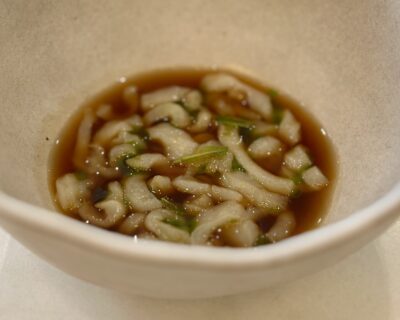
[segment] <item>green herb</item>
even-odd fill
[[[304,182],[302,177],[303,171],[298,171],[297,173],[296,171],[292,177],[292,181],[296,184],[294,185],[299,185],[303,183]]]
[[[303,173],[308,169],[313,166],[313,164],[309,164],[300,168],[298,171],[294,172],[294,173],[291,179],[297,185],[303,184],[304,182],[303,177]]]
[[[171,199],[168,197],[164,197],[160,199],[160,200],[164,208],[172,211],[180,215],[186,214],[185,213],[184,207],[179,204],[175,202]]]
[[[190,155],[184,156],[174,161],[174,164],[200,164],[211,159],[215,158],[219,158],[225,156],[228,150],[228,148],[220,146],[205,146],[197,149],[195,153]]]
[[[192,218],[188,218],[177,215],[174,216],[165,218],[163,221],[164,222],[182,230],[186,231],[190,233],[195,229],[196,225],[196,221]]]
[[[269,89],[267,92],[268,95],[272,98],[276,98],[279,94],[279,92],[274,89]]]
[[[138,170],[130,167],[126,162],[126,160],[131,158],[135,155],[124,155],[117,160],[116,165],[117,170],[124,176],[130,176],[144,172],[145,171]]]
[[[272,118],[272,122],[275,124],[280,124],[283,118],[283,110],[282,108],[278,106],[274,106],[273,109]]]
[[[272,242],[266,234],[261,234],[256,241],[255,246],[259,246],[264,245],[271,244]]]
[[[203,164],[201,165],[197,168],[196,173],[197,175],[206,174],[207,172],[207,164]]]
[[[147,146],[145,142],[142,140],[138,141],[133,141],[127,142],[132,145],[135,149],[136,154],[139,154],[146,150]]]
[[[252,128],[254,127],[254,123],[252,121],[240,118],[228,116],[217,116],[217,118],[216,119],[219,124],[221,124],[234,127],[247,128]]]
[[[108,191],[98,186],[92,191],[91,195],[91,199],[92,203],[96,203],[106,198],[108,194]]]
[[[233,171],[237,171],[246,172],[246,171],[242,165],[240,164],[236,158],[237,157],[234,157],[232,163],[231,170]]]
[[[80,181],[82,181],[86,179],[87,179],[87,174],[83,171],[78,171],[74,173],[75,177]]]
[[[128,132],[134,134],[135,134],[142,138],[142,139],[146,141],[149,140],[149,135],[146,129],[142,126],[132,125],[132,129]]]

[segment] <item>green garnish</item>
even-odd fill
[[[76,178],[80,181],[82,181],[86,179],[87,179],[87,174],[83,171],[76,171],[74,174]]]
[[[179,204],[175,202],[171,199],[168,197],[162,197],[160,200],[164,208],[175,212],[176,213],[180,215],[183,215],[185,212],[184,208]]]
[[[220,116],[222,115],[216,117],[216,119],[219,124],[221,124],[229,126],[244,128],[249,128],[249,129],[254,127],[254,123],[252,121],[240,118],[228,116]]]
[[[116,161],[116,166],[114,167],[118,168],[117,170],[124,176],[130,176],[144,172],[144,171],[137,170],[133,168],[130,167],[125,161],[133,157],[135,155],[125,155],[121,157]]]
[[[160,200],[164,208],[171,211],[175,213],[175,215],[167,218],[162,221],[173,226],[186,231],[190,233],[193,231],[196,226],[196,222],[194,218],[185,215],[185,210],[182,205],[174,201],[168,197],[164,197],[160,199]]]
[[[149,135],[147,131],[144,127],[135,125],[132,125],[132,129],[128,132],[134,134],[135,134],[142,138],[142,139],[146,141],[149,140]]]
[[[237,171],[246,172],[246,171],[242,165],[240,164],[236,158],[237,157],[234,157],[232,163],[231,170],[233,171]]]
[[[146,150],[147,147],[145,142],[142,140],[138,140],[140,141],[133,141],[127,142],[127,143],[132,145],[135,149],[136,154],[139,154]]]
[[[261,234],[256,241],[255,246],[259,246],[264,245],[271,244],[272,242],[266,234]]]
[[[300,172],[295,172],[293,176],[292,177],[292,181],[296,184],[294,185],[299,185],[303,183],[304,182],[302,177],[303,171],[298,171]]]
[[[272,122],[275,124],[280,124],[283,118],[283,110],[282,108],[278,106],[274,106],[273,109],[272,118]]]
[[[278,96],[279,94],[279,92],[273,89],[269,89],[267,92],[268,95],[272,98],[274,98]]]
[[[174,161],[174,164],[198,164],[211,159],[223,157],[228,152],[228,148],[221,146],[202,146],[204,147],[199,147],[196,151],[196,152],[190,155],[184,156]]]
[[[164,222],[182,230],[186,231],[190,233],[194,230],[196,226],[196,222],[195,219],[188,218],[177,215],[174,216],[165,218],[163,221]]]
[[[299,185],[304,183],[303,176],[303,174],[305,171],[313,166],[313,164],[309,164],[302,167],[297,171],[293,173],[292,180],[296,185]]]

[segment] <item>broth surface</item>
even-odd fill
[[[323,128],[313,116],[304,107],[278,91],[268,87],[253,79],[227,70],[201,69],[175,69],[150,72],[138,75],[117,83],[103,91],[83,105],[79,109],[69,120],[55,143],[49,162],[49,186],[56,208],[65,214],[77,219],[88,222],[78,214],[77,210],[64,210],[60,204],[57,194],[56,181],[68,173],[82,175],[82,168],[78,168],[74,163],[73,156],[78,135],[78,131],[85,114],[85,110],[91,110],[95,113],[99,106],[108,105],[112,106],[114,114],[106,121],[97,118],[92,128],[92,137],[108,122],[114,120],[123,120],[133,116],[122,96],[126,87],[134,86],[140,96],[168,86],[180,86],[199,90],[202,80],[205,76],[219,72],[230,74],[243,83],[253,88],[269,95],[275,110],[290,110],[301,126],[301,139],[300,143],[306,147],[314,165],[318,167],[329,182],[327,186],[315,192],[301,192],[300,196],[296,195],[290,195],[288,210],[293,213],[296,223],[294,229],[290,231],[290,236],[298,234],[317,227],[322,221],[328,209],[335,184],[337,167],[337,160],[332,143]],[[99,201],[104,200],[108,183],[117,180],[123,182],[131,173],[115,178],[93,178],[90,187],[90,200],[92,205]],[[139,227],[133,232],[122,232],[121,225],[130,212],[123,216],[125,217],[106,229],[118,232],[128,233],[132,236],[148,238],[160,238],[153,232],[148,230],[141,220]],[[169,176],[173,180],[186,172],[187,166],[176,163],[169,167],[154,168],[148,173],[150,178],[155,175]],[[193,140],[200,144],[212,140],[218,140],[217,133],[219,126],[214,119],[206,131],[199,133],[189,133]],[[173,203],[173,208],[163,205],[163,209],[176,210],[177,205],[180,211],[190,197],[196,197],[175,190],[164,198]],[[219,246],[237,246],[229,241],[225,241],[224,237],[227,227],[223,225],[215,229],[207,240],[207,244]],[[266,234],[276,222],[276,213],[270,213],[256,220],[262,236]],[[253,160],[261,167],[277,175],[281,173],[282,159],[277,159],[276,164],[262,160]],[[198,172],[195,177],[198,181],[210,184],[219,185],[220,175],[203,174]],[[163,146],[158,142],[151,139],[145,141],[146,145],[145,153],[163,153]],[[163,220],[170,225],[189,233],[193,231],[185,224],[182,228],[179,216],[175,221]],[[207,104],[212,102],[212,95],[226,94],[219,92],[206,92],[201,88],[202,95],[207,97],[203,102],[204,106],[213,111]],[[182,216],[186,218],[198,225],[198,218],[183,211]],[[266,240],[258,235],[260,241],[251,245],[263,244],[276,241]],[[291,145],[284,145],[285,150],[281,157],[298,143]],[[152,127],[162,123],[168,123],[167,118],[148,126]],[[136,113],[142,117],[146,114],[140,106]],[[250,205],[248,199],[240,203],[246,208]],[[243,135],[244,147],[248,147],[251,141],[247,141]],[[107,154],[111,148],[106,146],[103,150]],[[247,108],[246,103],[237,108]],[[86,177],[91,174],[83,173]],[[232,101],[237,102],[235,96]],[[237,128],[240,132],[244,128]],[[155,195],[160,199],[164,197]],[[236,113],[233,118],[238,118]],[[212,112],[215,119],[216,114]]]

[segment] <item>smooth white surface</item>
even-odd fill
[[[35,256],[7,235],[4,231],[0,230],[0,319],[30,320],[41,319],[122,319],[158,319],[162,320],[171,319],[242,319],[249,318],[253,320],[264,319],[280,320],[285,319],[307,320],[314,319],[335,320],[339,319],[366,320],[400,320],[400,256],[397,251],[400,246],[400,220],[384,234],[384,235],[354,255],[329,269],[281,287],[237,296],[213,299],[186,301],[160,300],[125,295],[93,286],[71,277],[52,267]]]

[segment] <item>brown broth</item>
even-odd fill
[[[50,157],[48,175],[50,191],[58,210],[62,211],[58,205],[55,194],[55,180],[64,174],[74,171],[74,166],[72,162],[72,156],[77,135],[77,129],[83,116],[83,110],[87,108],[96,108],[102,104],[111,104],[121,118],[127,116],[121,96],[124,88],[129,85],[135,85],[141,94],[170,85],[179,85],[194,88],[198,88],[201,78],[208,73],[218,71],[213,69],[182,68],[149,72],[137,75],[127,79],[123,83],[118,82],[100,93],[81,106],[77,112],[70,118],[56,141]],[[297,225],[294,234],[300,233],[316,227],[321,223],[328,209],[336,182],[337,166],[337,160],[333,145],[320,124],[306,109],[290,98],[280,92],[273,100],[273,103],[291,110],[302,126],[302,143],[310,149],[314,162],[321,170],[329,180],[329,186],[318,192],[304,194],[297,199],[292,200],[289,207],[295,213]],[[232,74],[242,81],[257,89],[268,92],[272,89],[257,81],[241,74],[227,70],[218,69]],[[194,134],[193,138],[199,142],[210,140],[210,133]],[[150,151],[157,151],[160,147],[155,144],[149,146]],[[271,217],[259,223],[271,226]],[[174,198],[181,199],[181,195],[177,194]]]

